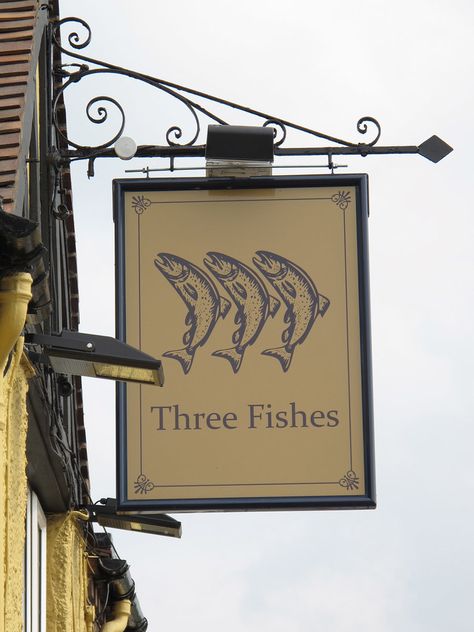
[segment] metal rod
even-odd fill
[[[314,156],[347,155],[359,155],[363,157],[370,155],[397,154],[419,154],[419,146],[374,146],[360,145],[353,147],[317,147],[275,148],[275,156]],[[137,151],[134,157],[139,158],[150,157],[174,158],[205,157],[206,145],[188,146],[167,146],[143,145],[138,147]],[[85,147],[81,149],[60,150],[60,158],[67,160],[75,160],[86,159],[90,157],[89,149],[94,149]],[[113,149],[106,149],[99,152],[94,152],[94,157],[118,157]]]
[[[320,147],[286,148],[275,148],[274,154],[280,156],[327,155],[359,155],[364,157],[370,154],[419,154],[419,146],[371,146],[363,145],[344,147]]]
[[[176,167],[152,168],[147,167],[140,169],[129,169],[125,170],[125,173],[141,173],[146,174],[154,172],[177,171],[186,171],[205,170],[209,167],[205,166]],[[303,165],[299,164],[297,165],[272,165],[271,169],[292,169],[296,168],[301,169],[328,169],[328,164],[312,165]],[[232,166],[216,167],[220,170],[234,170],[241,165]],[[347,168],[349,165],[335,164],[331,166],[333,169],[342,168]]]

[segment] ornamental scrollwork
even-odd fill
[[[353,470],[349,470],[340,480],[339,485],[345,488],[349,491],[359,489],[359,478]]]
[[[348,206],[351,201],[351,197],[349,191],[340,191],[331,197],[332,202],[333,202],[342,210],[346,210]]]
[[[189,148],[196,145],[204,122],[225,125],[230,123],[211,111],[209,107],[213,104],[227,107],[231,110],[249,114],[259,119],[261,125],[273,127],[275,138],[274,147],[279,148],[285,143],[289,129],[346,147],[356,148],[357,152],[364,155],[364,149],[369,148],[376,144],[380,138],[381,126],[373,117],[367,116],[359,119],[356,126],[357,132],[362,135],[367,135],[370,129],[375,131],[374,137],[363,143],[349,141],[311,129],[248,107],[237,104],[218,97],[152,76],[120,67],[111,63],[89,57],[83,53],[92,41],[92,32],[90,26],[82,19],[75,17],[69,17],[58,21],[52,25],[52,40],[55,47],[67,58],[78,61],[62,64],[55,69],[55,76],[63,82],[56,94],[53,105],[53,123],[59,136],[71,147],[77,150],[75,159],[94,158],[113,146],[123,132],[125,125],[125,113],[123,108],[115,98],[105,95],[97,96],[90,100],[86,107],[86,116],[91,123],[100,125],[109,119],[109,110],[112,106],[121,115],[117,131],[106,142],[93,146],[84,145],[69,138],[59,122],[58,117],[64,93],[71,85],[76,84],[88,77],[100,75],[114,75],[134,79],[149,85],[179,102],[191,116],[191,127],[185,130],[181,124],[175,123],[162,133],[169,148]],[[65,35],[69,26],[76,29]]]
[[[146,494],[152,491],[155,486],[151,480],[147,478],[145,474],[140,474],[134,484],[135,493],[140,494]]]
[[[151,204],[151,201],[146,197],[142,195],[140,196],[133,196],[131,205],[137,215],[141,215]]]

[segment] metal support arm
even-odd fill
[[[91,38],[91,29],[85,21],[74,16],[52,23],[50,31],[53,45],[64,55],[80,62],[64,63],[55,68],[55,77],[63,82],[56,92],[52,108],[52,118],[58,137],[62,139],[61,148],[53,150],[51,158],[56,166],[78,160],[89,160],[89,175],[93,175],[93,161],[100,157],[118,157],[113,148],[114,144],[122,135],[125,125],[125,111],[115,98],[107,96],[96,96],[89,101],[85,109],[88,120],[94,124],[103,124],[108,118],[108,107],[112,106],[120,115],[119,129],[107,142],[94,146],[83,145],[70,139],[60,121],[60,114],[66,89],[90,76],[107,75],[127,77],[149,85],[176,100],[178,106],[183,106],[192,117],[192,127],[188,134],[184,133],[181,125],[175,124],[164,131],[166,144],[139,145],[135,157],[152,157],[173,158],[205,156],[206,147],[202,142],[201,126],[204,122],[221,125],[229,125],[228,121],[209,110],[209,104],[217,104],[255,117],[260,125],[273,127],[274,133],[274,154],[278,156],[327,156],[330,165],[334,155],[357,155],[362,156],[388,154],[418,154],[436,163],[452,151],[451,147],[437,136],[433,136],[418,146],[377,146],[381,133],[381,126],[375,118],[368,116],[359,119],[356,126],[358,134],[364,135],[373,129],[374,137],[367,142],[356,142],[344,140],[209,94],[86,56],[80,52],[89,45]],[[329,146],[284,147],[288,130],[333,143]],[[63,48],[60,35],[61,28],[71,24],[80,27],[85,35],[81,38],[77,31],[70,32],[67,38],[70,49]]]

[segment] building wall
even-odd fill
[[[47,552],[47,566],[48,570],[47,585],[47,632],[92,632],[95,615],[95,608],[87,603],[88,575],[88,562],[84,537],[79,512],[48,517]]]
[[[45,591],[41,580],[38,588],[39,566],[30,570],[32,556],[26,519],[30,487],[40,500],[45,511],[65,511],[60,515],[46,514],[47,587],[46,612],[48,632],[89,632],[93,629],[94,611],[87,604],[87,582],[88,570],[83,530],[75,512],[67,512],[70,507],[81,502],[88,480],[84,430],[80,438],[83,455],[79,454],[76,420],[82,425],[82,401],[80,395],[80,380],[75,380],[75,395],[59,407],[55,377],[38,370],[39,376],[31,385],[28,398],[28,381],[35,373],[23,351],[23,338],[19,337],[4,375],[3,356],[0,360],[0,632],[23,632],[26,610],[34,629],[41,617],[37,611],[42,599],[25,597],[26,593]],[[54,313],[34,311],[35,297],[30,295],[29,331],[59,329],[63,326],[77,327],[77,279],[70,292],[71,279],[63,272],[71,267],[76,271],[74,234],[70,235],[73,218],[68,218],[67,236],[64,224],[50,216],[51,197],[49,168],[45,156],[51,145],[49,110],[52,65],[60,60],[52,60],[47,31],[48,20],[58,18],[58,3],[44,3],[37,0],[10,0],[5,4],[0,35],[0,78],[2,86],[0,98],[0,208],[15,217],[23,217],[39,223],[43,233],[42,240],[48,250],[49,272],[64,280],[59,296],[54,297]],[[2,279],[16,273],[18,262],[26,246],[21,242],[16,253],[11,242],[12,269],[5,258],[5,235],[0,234],[0,292]],[[0,350],[7,355],[24,325],[24,313],[16,332],[8,337],[7,326],[0,326]],[[55,444],[52,435],[52,415],[61,414],[57,427],[63,432]],[[13,301],[6,292],[1,292],[0,305],[5,312]],[[61,243],[45,243],[50,233],[61,233]],[[39,296],[38,304],[47,304],[49,295]],[[27,453],[28,441],[35,443],[35,450]],[[30,571],[33,579],[26,585],[25,577]],[[57,447],[64,444],[67,449],[63,452]],[[49,230],[49,221],[54,223],[54,230]],[[71,309],[76,320],[70,319]],[[72,306],[70,294],[76,301]],[[27,552],[25,564],[25,541]]]
[[[23,338],[19,338],[6,374],[0,373],[0,622],[0,631],[22,632],[24,612],[24,572],[25,522],[28,485],[26,471],[26,439],[28,422],[26,406],[26,396],[28,388],[28,380],[35,372],[23,352]],[[95,615],[94,607],[89,605],[87,592],[88,578],[88,562],[85,537],[80,513],[73,511],[64,514],[47,516],[47,632],[92,632]]]
[[[25,535],[25,521],[27,494],[26,461],[25,449],[27,428],[26,395],[29,377],[35,373],[23,352],[23,338],[19,338],[6,375],[0,374],[0,559],[0,611],[3,617],[3,630],[10,632],[20,632],[23,628],[23,602],[24,580],[23,567]]]
[[[78,330],[79,314],[75,237],[70,171],[63,163],[58,170],[48,158],[55,147],[67,148],[67,141],[54,129],[51,106],[62,89],[62,78],[52,72],[61,62],[61,53],[52,40],[50,27],[59,20],[58,0],[9,0],[4,3],[0,33],[0,184],[0,309],[3,320],[0,324],[0,632],[97,632],[105,625],[105,629],[117,629],[117,624],[106,621],[118,617],[117,596],[105,581],[97,556],[111,557],[110,541],[97,549],[91,525],[85,526],[79,512],[71,509],[91,503],[80,377],[68,376],[73,392],[67,398],[59,387],[57,373],[33,359],[34,370],[23,350],[23,327],[29,334],[59,332],[64,329]],[[5,291],[4,282],[21,275],[29,277],[31,291],[21,316],[14,306],[14,295]],[[135,608],[130,629],[145,630],[147,625],[136,600]],[[66,135],[65,109],[61,97],[58,107],[57,124]],[[16,328],[7,331],[14,319]],[[69,212],[65,215],[57,212],[60,208]],[[5,372],[3,363],[10,354]],[[122,612],[121,623],[126,624]]]

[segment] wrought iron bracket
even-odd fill
[[[191,115],[192,127],[186,136],[181,124],[176,124],[163,131],[165,144],[150,144],[138,146],[135,157],[144,158],[156,157],[173,159],[205,156],[206,146],[202,142],[202,126],[204,122],[221,125],[230,125],[228,121],[210,110],[210,105],[214,104],[253,116],[260,125],[273,127],[274,131],[274,156],[327,156],[329,169],[334,170],[333,155],[355,155],[365,157],[371,155],[418,154],[435,163],[449,154],[453,149],[437,136],[433,136],[419,145],[378,146],[382,127],[373,116],[365,116],[357,121],[356,130],[362,136],[373,130],[373,137],[367,142],[353,142],[311,129],[284,119],[267,114],[200,91],[86,56],[81,51],[90,44],[92,37],[91,29],[85,21],[76,17],[69,17],[61,20],[51,21],[50,34],[52,45],[71,61],[55,67],[54,76],[60,87],[56,89],[52,107],[52,121],[60,142],[60,148],[52,148],[50,160],[56,168],[77,160],[88,160],[88,177],[94,176],[94,162],[97,158],[118,157],[113,148],[116,141],[122,136],[125,126],[125,111],[116,99],[103,95],[92,98],[84,109],[89,122],[100,125],[107,121],[109,114],[108,107],[113,107],[120,115],[119,128],[113,136],[105,142],[96,146],[84,145],[69,138],[64,126],[60,122],[58,114],[61,110],[65,93],[69,87],[93,76],[108,75],[127,77],[149,85],[172,98]],[[289,147],[285,145],[288,130],[313,138],[331,142],[330,146],[307,146]],[[75,29],[67,35],[68,49],[62,45],[60,30],[67,25],[74,25],[82,29],[82,37]]]

